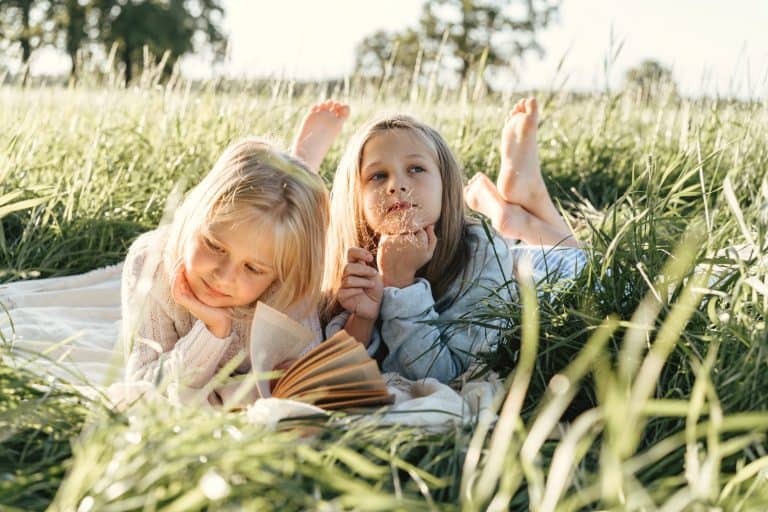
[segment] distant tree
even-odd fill
[[[625,88],[639,93],[642,101],[647,102],[660,92],[665,91],[671,94],[677,95],[677,87],[672,74],[671,70],[655,60],[647,59],[642,62],[637,66],[628,70],[625,75]]]
[[[383,76],[388,72],[398,75],[412,72],[418,59],[419,48],[423,45],[416,30],[408,29],[401,32],[393,32],[379,31],[367,37],[356,46],[356,69],[365,75],[372,76]]]
[[[460,80],[465,80],[473,64],[483,61],[487,69],[492,70],[508,65],[513,58],[532,50],[542,54],[543,50],[536,40],[536,32],[550,23],[559,10],[560,0],[435,0],[425,2],[417,28],[394,33],[378,32],[364,39],[357,47],[357,70],[368,74],[374,69],[382,70],[381,63],[388,61],[396,47],[397,55],[395,65],[412,68],[420,51],[428,58],[435,58],[440,50],[446,62]],[[371,61],[378,65],[370,66]]]
[[[51,2],[43,0],[0,0],[0,42],[6,54],[10,47],[18,44],[21,51],[21,62],[23,69],[22,83],[26,82],[28,70],[27,66],[33,51],[49,41],[50,33],[47,29],[50,22]]]
[[[472,64],[478,62],[486,51],[486,65],[492,67],[508,65],[511,58],[532,50],[542,54],[543,50],[536,40],[535,35],[537,30],[545,27],[551,22],[559,7],[559,3],[543,0],[499,1],[487,0],[438,0],[431,2],[426,2],[420,23],[427,39],[433,45],[438,45],[447,31],[448,53],[458,61],[458,74],[461,79],[465,78]]]
[[[95,4],[99,10],[99,38],[108,48],[116,43],[119,59],[124,65],[126,82],[132,81],[134,69],[138,69],[143,58],[143,50],[145,46],[156,55],[161,55],[166,51],[170,52],[169,66],[172,66],[178,58],[187,53],[201,50],[206,43],[218,56],[223,55],[226,44],[226,38],[221,27],[223,16],[222,0],[148,0],[127,2],[112,0],[95,0]]]
[[[54,25],[56,46],[63,50],[71,58],[70,78],[76,78],[78,74],[78,53],[86,43],[92,42],[91,34],[95,33],[94,29],[95,22],[93,5],[89,2],[85,2],[78,0],[54,0],[51,13],[54,21]]]
[[[22,64],[26,64],[34,50],[45,44],[52,44],[66,52],[72,60],[72,75],[77,75],[78,53],[85,45],[103,46],[107,52],[115,44],[120,62],[124,64],[126,81],[131,82],[134,72],[141,64],[145,47],[158,56],[170,51],[169,68],[184,54],[210,47],[216,56],[222,56],[225,50],[226,38],[221,27],[223,16],[222,0],[0,0],[0,48],[7,48],[18,43],[21,49]]]

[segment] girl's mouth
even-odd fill
[[[396,211],[400,211],[407,210],[415,206],[408,202],[402,201],[398,201],[393,204],[386,209],[388,214]]]
[[[206,292],[210,295],[214,297],[229,297],[229,295],[222,292],[210,285],[205,279],[201,278],[201,280],[205,287]]]

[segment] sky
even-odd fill
[[[655,59],[670,68],[683,94],[714,94],[766,98],[768,92],[768,0],[563,0],[557,21],[537,35],[546,52],[544,59],[529,54],[519,65],[515,88],[545,88],[565,82],[566,89],[591,90],[620,87],[626,70],[646,59]],[[240,77],[267,76],[306,78],[337,77],[353,71],[355,44],[378,29],[398,30],[417,25],[422,0],[223,0],[226,8],[225,28],[230,37],[230,48],[226,63],[214,70],[203,58],[186,58],[182,68],[187,75],[202,78],[216,72]],[[604,61],[611,47],[611,33],[615,45],[623,42],[622,50],[606,75]],[[53,55],[38,58],[33,68],[50,70],[55,65],[67,67]],[[560,72],[556,72],[559,63],[565,55],[564,65]]]

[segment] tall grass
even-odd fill
[[[588,267],[569,287],[541,285],[539,301],[524,279],[510,282],[520,300],[482,306],[469,321],[502,318],[502,342],[494,353],[482,354],[483,366],[507,379],[507,394],[498,398],[499,422],[434,432],[377,425],[370,417],[339,414],[331,418],[285,422],[274,432],[249,424],[242,415],[142,408],[124,414],[108,413],[64,383],[47,381],[14,366],[0,365],[0,431],[0,501],[9,508],[62,510],[323,509],[393,510],[484,509],[762,510],[768,502],[768,354],[768,236],[768,111],[765,104],[663,97],[640,103],[631,93],[588,96],[541,94],[545,117],[539,131],[542,164],[549,187],[588,246]],[[210,85],[192,90],[178,80],[165,87],[148,79],[140,88],[0,88],[0,265],[1,281],[70,274],[120,261],[134,237],[158,224],[170,191],[196,183],[231,139],[250,134],[267,134],[286,146],[308,104],[331,94],[352,104],[353,114],[340,138],[343,142],[361,121],[382,109],[410,111],[442,131],[470,175],[480,170],[493,175],[500,162],[496,148],[501,121],[514,98],[441,90],[411,89],[406,97],[395,101],[396,83],[374,88],[356,82],[302,89],[281,80],[257,90]],[[322,168],[329,179],[342,148],[336,145]],[[743,260],[728,249],[735,246],[749,255]]]

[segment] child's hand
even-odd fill
[[[419,269],[430,261],[435,251],[437,240],[434,230],[434,226],[430,225],[413,233],[408,233],[392,235],[382,235],[379,242],[377,256],[377,263],[382,275],[384,286],[401,288],[411,285],[415,280],[415,274]]]
[[[382,300],[383,290],[382,278],[378,270],[367,264],[373,262],[373,257],[369,251],[361,248],[350,248],[347,255],[348,262],[344,269],[341,288],[338,296],[339,302],[344,309],[362,319],[375,320],[378,316]]]
[[[231,318],[228,310],[224,308],[218,308],[210,306],[200,301],[194,293],[189,284],[184,266],[183,264],[178,266],[173,280],[171,289],[173,298],[176,303],[185,308],[194,316],[203,322],[211,333],[220,338],[224,338],[230,335],[231,329]]]

